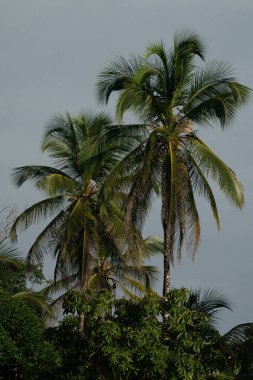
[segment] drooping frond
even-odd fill
[[[182,237],[186,243],[186,248],[190,255],[194,258],[196,252],[199,245],[200,237],[200,223],[199,216],[196,204],[194,193],[191,183],[189,179],[187,186],[184,190],[184,196],[179,200],[179,204],[183,205],[184,210],[183,212],[185,216],[179,215],[177,219],[180,226],[180,232],[186,230]],[[181,259],[181,245],[179,242],[178,249],[178,258]],[[182,217],[184,222],[182,223],[181,224]],[[185,223],[184,227],[183,223]]]
[[[101,204],[100,206],[100,210],[98,230],[98,234],[100,235],[101,239],[105,239],[106,244],[105,247],[109,246],[111,251],[110,255],[112,259],[119,257],[119,253],[125,253],[125,248],[127,244],[127,239],[125,227],[124,222],[124,214],[122,210],[112,203],[107,205]],[[103,244],[100,245],[103,246]]]
[[[151,56],[153,55],[159,58],[161,61],[165,70],[167,69],[168,71],[168,55],[165,48],[164,44],[161,42],[159,43],[151,43],[146,47],[145,58],[147,59]]]
[[[242,84],[238,83],[233,75],[233,70],[226,62],[218,61],[208,63],[204,69],[198,69],[195,73],[188,96],[188,98],[181,111],[189,119],[195,122],[207,124],[214,122],[219,121],[222,127],[227,126],[230,121],[234,118],[239,108],[248,100],[250,89]]]
[[[205,175],[210,176],[217,184],[221,190],[230,201],[237,207],[241,208],[244,203],[244,198],[242,186],[233,171],[201,140],[195,137],[189,140],[191,154]]]
[[[218,318],[218,314],[221,309],[226,309],[231,310],[231,304],[225,295],[221,292],[211,288],[209,288],[204,290],[200,289],[195,290],[191,290],[190,294],[185,306],[192,310],[197,310],[202,312],[210,316],[210,321],[214,326],[217,322]]]
[[[191,30],[185,29],[180,32],[175,34],[174,39],[174,47],[175,55],[177,55],[178,63],[180,62],[180,58],[182,59],[185,64],[185,60],[190,58],[195,55],[199,56],[203,61],[205,58],[205,45],[201,36],[196,33],[192,32]]]
[[[52,297],[54,294],[58,294],[64,292],[65,292],[76,286],[77,283],[79,279],[76,273],[73,274],[67,277],[64,277],[56,281],[50,281],[41,291],[44,295],[48,297]]]
[[[147,257],[150,257],[155,256],[158,254],[162,254],[163,252],[164,245],[163,240],[160,236],[153,235],[149,235],[148,237],[144,239],[144,243],[146,247],[147,251]]]
[[[134,178],[132,185],[125,207],[125,223],[128,230],[132,223],[141,229],[145,219],[149,212],[152,204],[151,200],[154,194],[157,183],[153,170],[147,178],[143,179],[143,168],[141,167],[139,171]]]
[[[21,167],[15,168],[12,174],[13,179],[15,184],[19,187],[23,185],[28,180],[36,184],[49,176],[56,174],[68,177],[67,174],[56,168],[45,166],[25,166]]]
[[[198,193],[201,197],[202,196],[209,201],[213,214],[218,229],[220,229],[220,223],[218,211],[215,199],[211,188],[207,180],[207,179],[199,166],[194,160],[192,156],[190,155],[188,151],[186,153],[186,158],[185,163],[188,167],[189,176],[192,183],[193,191]]]
[[[33,309],[42,316],[52,318],[53,314],[53,312],[51,308],[50,309],[50,304],[52,301],[51,299],[43,294],[43,292],[25,291],[21,292],[19,292],[13,295],[12,297],[16,299],[20,300],[26,303]]]
[[[58,195],[59,194],[70,194],[68,195],[74,194],[81,191],[81,187],[78,182],[74,180],[65,174],[54,173],[49,175],[44,179],[42,180],[37,184],[37,187],[41,188],[44,190],[46,190],[49,195],[54,196]]]
[[[21,231],[27,229],[31,225],[45,219],[50,216],[51,216],[60,211],[63,206],[64,208],[65,199],[61,194],[59,196],[48,198],[35,204],[28,208],[19,215],[16,219],[10,230],[9,236],[12,240],[16,240],[17,230]]]
[[[179,260],[181,256],[183,242],[186,242],[186,248],[189,254],[194,257],[196,251],[199,243],[200,235],[200,226],[199,217],[196,205],[191,173],[187,164],[181,154],[180,150],[178,148],[178,152],[173,153],[170,157],[172,158],[171,163],[171,181],[170,210],[169,221],[173,215],[174,223],[175,244],[177,244],[177,254]]]
[[[157,279],[157,277],[159,272],[156,267],[148,265],[137,266],[131,265],[126,265],[121,268],[120,266],[116,268],[116,273],[121,274],[127,275],[128,280],[131,277],[145,283],[148,276],[150,285],[152,281],[158,280]]]
[[[62,236],[64,228],[68,215],[65,211],[61,210],[39,234],[36,238],[34,242],[28,252],[26,259],[27,263],[41,263],[45,255],[49,253],[54,248],[58,241],[61,236]]]
[[[138,56],[131,55],[128,60],[122,57],[116,57],[114,61],[109,62],[106,68],[99,74],[97,82],[97,89],[98,97],[99,101],[103,103],[107,103],[112,92],[122,90],[126,84],[130,81],[132,76],[136,71],[141,64],[141,60]]]

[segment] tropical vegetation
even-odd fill
[[[14,168],[13,178],[18,188],[29,180],[45,197],[16,216],[0,223],[0,379],[61,379],[118,380],[153,379],[170,380],[243,379],[252,378],[253,364],[252,349],[253,323],[240,324],[222,335],[217,328],[219,311],[224,309],[233,310],[223,293],[211,289],[203,290],[171,289],[170,269],[176,256],[180,259],[184,248],[194,256],[200,240],[200,224],[196,196],[203,196],[209,203],[218,228],[220,224],[217,206],[209,180],[215,183],[235,207],[241,208],[244,203],[243,188],[235,174],[198,135],[197,126],[218,124],[225,129],[249,96],[249,89],[237,81],[230,66],[223,62],[211,62],[202,67],[197,64],[205,59],[204,44],[199,36],[188,31],[175,36],[173,48],[168,51],[162,43],[149,44],[143,56],[120,57],[113,60],[99,75],[97,85],[99,101],[107,103],[112,93],[118,92],[115,124],[106,113],[81,112],[76,116],[68,114],[52,116],[44,132],[41,148],[53,161],[52,166],[30,165]],[[143,226],[155,196],[161,197],[161,218],[163,229],[163,239],[157,236],[143,236]],[[7,231],[12,241],[16,241],[18,233],[43,221],[44,226],[32,244],[24,259],[7,239]],[[157,254],[164,255],[163,296],[155,292],[155,282],[159,277],[159,271],[148,261]],[[47,259],[54,265],[53,279],[46,279],[42,269]],[[137,119],[136,124],[123,124],[123,116],[130,110]]]

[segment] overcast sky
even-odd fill
[[[68,111],[74,115],[82,109],[102,110],[97,104],[94,85],[98,73],[115,54],[126,55],[130,52],[142,52],[148,42],[161,40],[170,48],[174,32],[184,28],[189,28],[203,36],[207,45],[207,60],[222,59],[231,63],[240,82],[253,88],[253,23],[253,0],[59,0],[0,0],[0,141],[0,168],[1,190],[0,207],[17,204],[19,212],[42,197],[29,184],[17,191],[10,179],[11,169],[17,166],[32,164],[44,164],[50,162],[40,152],[40,142],[45,124],[52,114]],[[238,323],[253,321],[252,299],[253,237],[253,153],[252,149],[253,125],[253,98],[242,110],[229,130],[222,132],[217,125],[213,129],[201,128],[201,136],[238,175],[245,188],[246,205],[243,211],[236,210],[217,192],[216,196],[218,203],[222,225],[221,231],[217,232],[209,207],[202,201],[199,207],[202,230],[201,244],[194,263],[184,255],[181,264],[176,264],[173,274],[173,286],[202,287],[214,287],[223,291],[234,304],[234,313],[222,313],[221,329],[226,330]],[[162,234],[161,228],[159,203],[155,203],[145,229],[146,234]],[[33,229],[19,237],[23,252],[30,245],[38,230]],[[114,103],[110,102],[106,110],[114,116]]]

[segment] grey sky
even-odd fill
[[[44,125],[52,114],[67,111],[74,114],[84,108],[98,109],[95,93],[96,75],[115,54],[127,55],[130,51],[142,52],[148,42],[162,40],[170,48],[175,31],[188,27],[202,35],[208,47],[207,60],[224,59],[231,63],[240,81],[253,88],[253,47],[252,36],[253,0],[61,0],[0,0],[0,129],[1,133],[0,146],[1,157],[0,164],[1,191],[0,206],[17,204],[20,211],[41,197],[29,184],[18,190],[11,184],[10,177],[11,168],[22,165],[48,163],[48,159],[40,153],[39,146]],[[245,188],[246,204],[243,211],[236,210],[217,192],[217,196],[222,225],[222,232],[217,232],[208,207],[204,202],[200,201],[200,212],[202,224],[202,242],[194,263],[184,255],[181,265],[177,264],[173,273],[173,286],[212,287],[223,290],[234,304],[235,312],[223,314],[222,329],[227,329],[238,323],[253,320],[252,302],[253,232],[253,211],[252,122],[252,101],[243,109],[229,130],[222,132],[217,126],[212,129],[202,128],[201,135],[218,154],[235,170]],[[146,226],[146,233],[161,234],[159,206],[156,202]],[[36,233],[37,229],[21,235],[20,243],[23,248],[28,247]],[[114,115],[114,105],[111,101],[106,111]]]

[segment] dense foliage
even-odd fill
[[[117,299],[110,290],[89,290],[85,292],[74,290],[67,292],[64,298],[63,308],[65,317],[59,323],[57,327],[46,328],[38,314],[22,301],[2,288],[0,296],[0,372],[3,379],[99,379],[104,380],[115,379],[133,380],[138,379],[199,380],[222,373],[235,374],[241,369],[239,380],[245,372],[249,377],[252,369],[252,336],[248,326],[240,325],[221,337],[213,323],[216,311],[223,307],[229,308],[223,297],[211,291],[206,292],[201,295],[199,291],[191,292],[185,289],[171,291],[168,300],[155,295],[150,289],[143,297],[132,300],[124,298]],[[80,333],[80,319],[83,319],[83,328]],[[166,319],[162,322],[161,316],[166,312]]]
[[[8,293],[1,290],[0,293],[0,379],[36,379],[45,378],[59,363],[59,357],[52,345],[45,340],[44,335],[45,329],[42,321],[30,307],[25,303],[12,297]]]
[[[133,301],[122,298],[117,300],[110,293],[105,291],[98,294],[85,294],[75,291],[70,292],[68,297],[65,301],[65,313],[71,314],[64,318],[57,328],[48,329],[49,340],[54,343],[61,353],[62,357],[62,366],[56,378],[77,379],[120,379],[125,380],[150,379],[163,379],[194,380],[203,379],[214,374],[225,372],[231,373],[236,372],[240,365],[239,357],[234,353],[234,345],[219,333],[212,325],[210,321],[210,316],[202,311],[190,309],[188,305],[189,291],[185,289],[171,291],[169,301],[165,301],[160,297],[148,294],[137,301]],[[84,314],[84,329],[81,335],[78,330],[80,314]],[[161,322],[161,314],[165,309],[168,314],[166,324]]]

